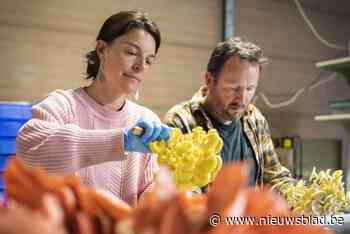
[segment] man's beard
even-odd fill
[[[242,112],[240,111],[231,111],[228,109],[224,109],[221,114],[222,118],[226,121],[235,121],[239,120],[242,116],[243,114],[243,110]]]
[[[211,115],[220,122],[224,123],[227,122],[235,122],[241,118],[243,114],[243,111],[235,112],[231,111],[230,112],[228,108],[220,109],[219,111],[216,107],[219,105],[215,106],[211,106]]]
[[[217,97],[215,95],[212,99],[207,99],[204,103],[204,108],[208,111],[211,116],[220,122],[224,123],[227,122],[234,122],[240,119],[243,115],[244,110],[239,110],[235,111],[232,104],[225,105],[218,100],[221,100]],[[242,107],[241,109],[245,109],[245,106],[244,108]]]

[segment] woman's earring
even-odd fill
[[[137,88],[134,94],[134,99],[137,100],[139,99],[139,88]]]
[[[101,80],[103,80],[104,79],[103,74],[103,65],[104,64],[100,63],[98,70],[96,79]]]

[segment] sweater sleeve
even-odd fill
[[[138,197],[139,199],[143,197],[148,193],[152,191],[154,184],[155,175],[158,171],[159,170],[159,166],[157,160],[157,156],[154,154],[147,154],[143,159],[143,168],[144,166],[142,179],[141,182],[140,180]],[[150,110],[146,108],[144,108],[144,117],[146,117],[146,119],[151,119],[156,122],[161,123],[161,122],[158,116]]]
[[[73,122],[74,117],[73,104],[65,95],[53,94],[47,98],[41,103],[33,107],[33,117],[21,129],[17,138],[17,156],[21,158],[30,166],[39,166],[43,168],[50,174],[70,174],[75,172],[80,169],[105,162],[125,159],[123,144],[123,138],[122,129],[97,130],[83,129]]]

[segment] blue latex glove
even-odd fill
[[[126,151],[133,152],[150,153],[149,147],[148,147],[150,142],[155,141],[164,140],[168,140],[170,135],[171,129],[167,126],[163,124],[149,121],[144,119],[140,119],[133,127],[124,129],[124,150]],[[141,136],[134,135],[132,132],[132,129],[137,126],[143,128],[143,132]]]

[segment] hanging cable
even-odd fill
[[[284,107],[290,105],[294,103],[297,99],[305,90],[304,88],[301,88],[294,94],[292,98],[286,101],[274,104],[270,102],[270,100],[266,97],[264,93],[259,93],[260,96],[267,106],[273,109],[278,108]]]
[[[341,50],[348,50],[350,49],[343,46],[340,46],[329,42],[323,38],[322,38],[313,25],[309,19],[306,15],[299,1],[300,0],[294,0],[295,3],[297,7],[299,12],[301,15],[303,19],[307,24],[310,28],[312,32],[319,41],[325,45],[331,48]]]
[[[331,73],[328,77],[321,79],[323,78],[319,78],[319,81],[311,83],[312,84],[307,87],[307,91],[311,91],[319,86],[329,82],[333,80],[337,77],[337,73],[333,72],[335,73]]]
[[[263,92],[259,92],[255,97],[253,102],[256,102],[260,96],[267,106],[272,109],[285,107],[290,105],[296,102],[297,99],[305,92],[310,92],[314,89],[335,79],[337,74],[335,73],[331,73],[328,77],[321,79],[321,77],[316,77],[316,83],[314,80],[311,84],[296,91],[290,99],[282,102],[273,104],[269,99]]]

